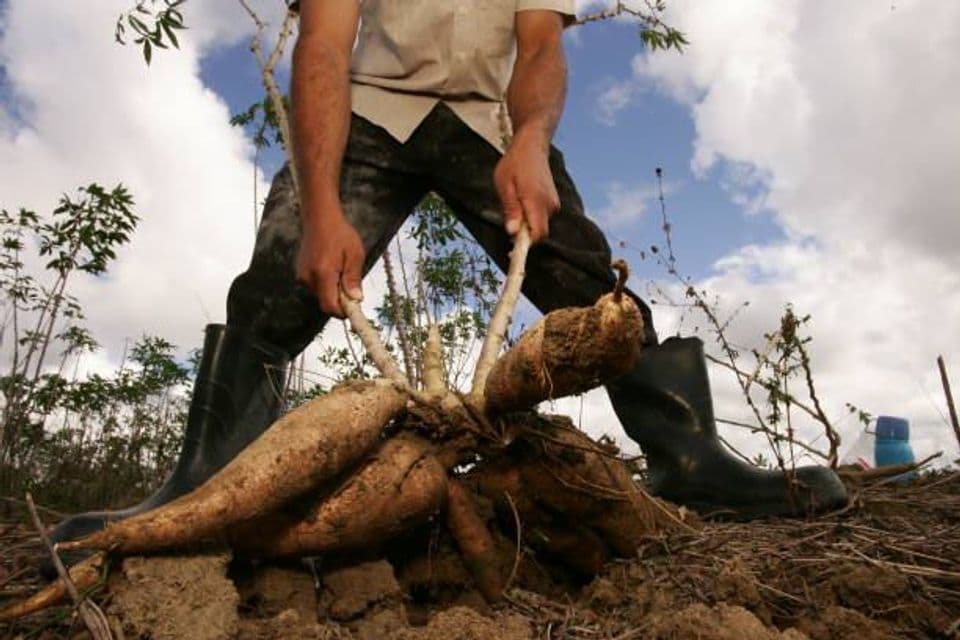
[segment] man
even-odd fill
[[[582,203],[558,151],[549,144],[563,108],[566,74],[561,30],[572,20],[575,0],[302,0],[299,38],[293,55],[292,120],[302,208],[294,202],[288,168],[274,178],[250,267],[230,287],[227,324],[209,326],[180,460],[172,476],[153,497],[125,511],[84,514],[65,521],[53,535],[58,540],[69,539],[166,502],[203,482],[269,425],[278,414],[286,363],[312,341],[330,316],[343,317],[338,291],[360,299],[362,280],[416,204],[431,190],[443,197],[467,229],[502,268],[506,267],[512,236],[526,222],[536,244],[530,252],[523,292],[540,310],[589,305],[613,286],[610,250],[600,230],[584,216]],[[732,457],[718,442],[701,342],[694,338],[658,341],[648,307],[634,295],[646,321],[643,355],[635,370],[607,386],[613,406],[626,431],[646,453],[653,492],[703,511],[728,511],[740,517],[800,514],[839,507],[847,501],[843,484],[824,467],[798,468],[793,492],[783,474],[757,469]],[[503,96],[512,126],[512,140],[505,146]]]

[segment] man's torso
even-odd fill
[[[354,112],[384,128],[396,139],[404,142],[441,99],[472,129],[497,148],[502,150],[506,116],[502,102],[509,82],[516,51],[515,13],[519,10],[548,9],[573,14],[573,0],[360,0],[361,24],[351,66],[352,106]]]

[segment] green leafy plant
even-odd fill
[[[186,408],[183,392],[190,387],[190,370],[175,359],[176,347],[160,337],[144,336],[132,345],[113,375],[78,375],[81,358],[100,347],[85,325],[81,305],[68,288],[77,277],[100,277],[108,271],[120,247],[128,242],[137,223],[132,195],[121,184],[109,190],[92,183],[79,188],[75,195],[63,195],[48,217],[22,208],[15,212],[0,209],[0,302],[4,318],[0,330],[7,367],[0,379],[2,407],[0,430],[0,492],[17,495],[29,489],[46,503],[71,508],[123,503],[144,494],[161,480],[172,463],[181,438],[181,421]]]
[[[118,18],[115,28],[115,41],[122,45],[127,44],[128,28],[133,34],[132,42],[141,47],[142,54],[147,65],[151,63],[154,49],[180,48],[177,32],[186,29],[183,16],[179,8],[187,0],[140,0],[136,5]]]

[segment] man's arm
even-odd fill
[[[525,220],[530,228],[532,241],[537,242],[547,236],[549,216],[559,209],[560,203],[548,162],[551,139],[562,113],[566,89],[566,66],[562,41],[563,19],[560,13],[548,10],[517,11],[515,20],[518,45],[517,56],[507,94],[507,105],[514,128],[513,141],[497,167],[494,176],[496,186],[504,207],[506,229],[512,236],[519,230],[521,220]]]
[[[340,170],[350,124],[349,64],[359,21],[357,0],[301,0],[300,31],[294,51],[291,83],[293,151],[298,168],[303,232],[297,263],[297,278],[316,295],[323,312],[343,318],[339,297],[340,287],[352,298],[360,299],[364,249],[358,234],[344,218],[339,195]]]

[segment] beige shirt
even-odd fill
[[[557,11],[572,19],[576,0],[360,0],[361,24],[351,66],[352,108],[355,113],[384,128],[400,142],[405,142],[438,102],[443,101],[470,127],[498,149],[503,151],[504,117],[501,105],[509,82],[516,53],[515,12],[542,9]]]

